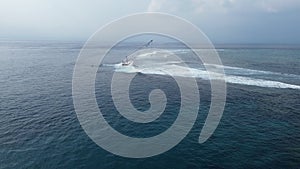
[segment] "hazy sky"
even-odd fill
[[[0,40],[85,40],[100,27],[110,21],[129,14],[140,12],[164,12],[176,15],[184,18],[190,21],[199,27],[214,43],[278,43],[282,44],[291,43],[295,43],[300,44],[300,0],[130,0],[37,0],[0,0]]]

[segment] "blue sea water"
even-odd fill
[[[203,69],[190,63],[193,68],[194,74],[192,78],[197,78],[201,99],[199,114],[197,120],[189,134],[174,148],[162,154],[153,157],[141,159],[131,159],[114,155],[97,146],[87,135],[81,127],[75,112],[72,97],[72,76],[75,63],[83,43],[69,42],[0,42],[0,51],[0,168],[151,168],[299,168],[300,161],[300,50],[293,48],[272,48],[228,47],[217,50],[222,60],[227,77],[227,99],[224,113],[219,125],[212,137],[202,144],[198,144],[198,137],[208,112],[210,101],[210,86]],[[122,133],[134,137],[149,137],[165,131],[172,123],[176,119],[180,101],[177,86],[170,83],[173,79],[160,73],[157,67],[146,66],[133,72],[140,72],[134,79],[131,87],[135,89],[130,94],[132,104],[139,110],[145,110],[149,108],[148,95],[151,90],[157,88],[162,88],[170,100],[163,115],[150,125],[142,125],[133,123],[121,117],[116,110],[112,102],[109,89],[111,76],[114,71],[129,73],[133,71],[116,67],[118,63],[131,48],[126,46],[115,50],[111,54],[114,58],[105,59],[105,64],[99,68],[96,81],[96,96],[100,109],[105,110],[105,117],[111,126]],[[185,49],[171,47],[172,51],[183,57],[190,57],[191,52]]]

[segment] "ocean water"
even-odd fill
[[[299,168],[300,162],[300,50],[295,48],[277,48],[229,47],[216,49],[224,65],[227,84],[227,98],[224,113],[219,125],[212,137],[202,144],[198,144],[198,138],[210,106],[210,84],[204,67],[192,56],[192,52],[186,49],[172,46],[169,50],[188,61],[190,74],[184,74],[186,68],[178,60],[167,59],[162,62],[156,53],[146,53],[136,56],[136,66],[122,67],[118,64],[124,57],[124,53],[130,53],[134,47],[130,46],[120,47],[112,51],[99,68],[96,80],[96,97],[100,108],[109,124],[121,133],[134,137],[148,137],[156,135],[164,131],[170,127],[176,118],[180,105],[180,96],[173,78],[165,74],[163,70],[170,70],[179,76],[197,79],[201,100],[197,120],[189,134],[176,146],[165,153],[152,157],[140,159],[126,158],[114,155],[97,146],[85,133],[81,127],[75,113],[72,97],[72,76],[75,63],[83,43],[78,42],[0,42],[0,164],[0,168],[149,168]],[[138,73],[131,83],[130,98],[135,108],[142,111],[149,109],[150,105],[148,99],[149,92],[154,89],[159,88],[165,92],[168,99],[165,112],[156,120],[148,125],[134,123],[121,116],[113,105],[110,90],[111,75],[115,72],[126,74]],[[220,65],[206,65],[215,67]]]

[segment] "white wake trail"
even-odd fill
[[[121,64],[117,64],[113,67],[115,67],[115,71],[119,72],[128,73],[137,73],[150,74],[165,75],[169,75],[165,72],[171,72],[175,76],[198,78],[205,79],[203,80],[218,79],[222,77],[216,73],[210,72],[210,74],[213,76],[209,77],[209,73],[209,72],[195,68],[193,68],[185,67],[173,64],[162,65],[156,66],[146,67],[126,66],[122,66]],[[281,88],[300,89],[300,86],[286,83],[277,81],[267,80],[255,78],[240,76],[230,75],[226,75],[224,80],[228,83],[246,85],[263,87],[274,88]],[[256,72],[257,73],[260,71]]]
[[[211,70],[222,68],[226,73],[225,77],[225,81],[228,83],[245,85],[262,87],[273,88],[279,88],[300,89],[299,85],[290,84],[274,80],[268,80],[259,78],[249,77],[249,75],[255,76],[257,75],[266,77],[273,76],[278,77],[293,78],[300,79],[300,75],[288,74],[281,73],[268,71],[248,69],[246,68],[235,67],[220,65],[207,64],[194,67],[194,68],[182,66],[182,61],[177,59],[174,60],[174,53],[170,53],[155,51],[150,51],[152,52],[138,53],[133,57],[134,59],[134,65],[124,66],[123,67],[121,63],[117,64],[107,65],[105,66],[113,66],[116,72],[131,73],[155,74],[158,75],[169,75],[165,72],[172,72],[172,76],[189,77],[194,78],[198,78],[206,80],[221,79],[223,76],[217,73],[205,71],[205,67],[211,67],[210,71]]]

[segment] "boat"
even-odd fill
[[[122,66],[129,66],[133,64],[133,61],[131,60],[123,60],[122,62]]]
[[[127,57],[123,60],[122,60],[121,64],[122,62],[122,66],[129,66],[133,64],[133,60],[129,60],[128,56],[125,56]]]
[[[133,65],[133,59],[135,58],[131,57],[129,60],[129,56],[126,56],[124,60],[123,59],[121,63],[123,67],[124,66],[129,66]],[[153,40],[150,40],[148,43],[141,47],[137,49],[136,50],[136,51],[141,49],[144,48],[148,47],[152,44]]]

